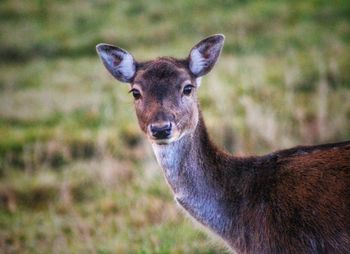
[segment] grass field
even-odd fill
[[[226,35],[224,51],[217,66],[202,82],[199,98],[211,136],[222,147],[236,154],[259,154],[300,144],[314,144],[350,140],[350,5],[348,1],[240,1],[158,1],[125,1],[97,0],[81,1],[35,0],[31,1],[3,0],[0,6],[0,253],[223,253],[225,249],[195,226],[176,206],[171,193],[155,160],[150,147],[139,129],[133,110],[133,102],[126,85],[118,84],[105,70],[95,52],[95,44],[102,42],[115,44],[132,52],[136,59],[144,60],[163,55],[186,57],[190,49],[197,41],[211,34],[222,33]]]

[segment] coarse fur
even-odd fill
[[[180,60],[169,57],[162,57],[152,61],[136,62],[124,49],[104,44],[97,45],[97,50],[103,62],[112,75],[119,80],[131,84],[131,91],[135,98],[135,108],[140,127],[152,143],[153,150],[178,203],[196,220],[219,236],[237,253],[348,253],[350,249],[350,141],[339,143],[314,146],[301,146],[260,156],[237,157],[218,149],[210,139],[199,107],[196,93],[201,77],[212,69],[220,54],[224,39],[223,35],[214,35],[203,40],[193,47],[186,59]],[[125,63],[119,56],[126,56],[130,57]],[[118,59],[111,61],[116,54]],[[134,76],[126,75],[133,72]]]

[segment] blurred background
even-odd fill
[[[319,0],[241,1],[198,1],[182,0],[172,1],[52,0],[1,0],[0,5],[0,253],[223,253],[223,249],[195,226],[176,206],[171,193],[155,160],[150,146],[139,129],[133,109],[133,99],[128,93],[128,86],[116,82],[103,67],[95,51],[95,44],[102,42],[116,44],[132,53],[136,59],[144,60],[163,55],[185,57],[193,45],[206,36],[216,33],[226,34],[226,42],[221,58],[213,71],[203,79],[199,94],[201,106],[211,135],[218,145],[235,154],[260,154],[301,144],[316,144],[350,139],[350,4],[348,0],[323,1]]]

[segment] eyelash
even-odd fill
[[[187,96],[188,96],[192,93],[194,86],[190,84],[187,84],[183,89],[183,94]]]
[[[132,94],[135,100],[137,100],[141,98],[141,94],[139,90],[134,88],[130,90],[129,93],[133,93]]]

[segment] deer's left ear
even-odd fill
[[[202,40],[198,44],[193,47],[188,58],[189,60],[189,66],[190,70],[195,76],[199,77],[204,75],[208,73],[212,69],[216,62],[219,56],[223,46],[224,42],[224,35],[220,34],[215,35],[211,36]]]
[[[136,63],[132,55],[125,50],[115,46],[107,44],[97,44],[96,49],[98,54],[107,70],[118,80],[122,82],[130,83],[132,80],[136,72]]]

